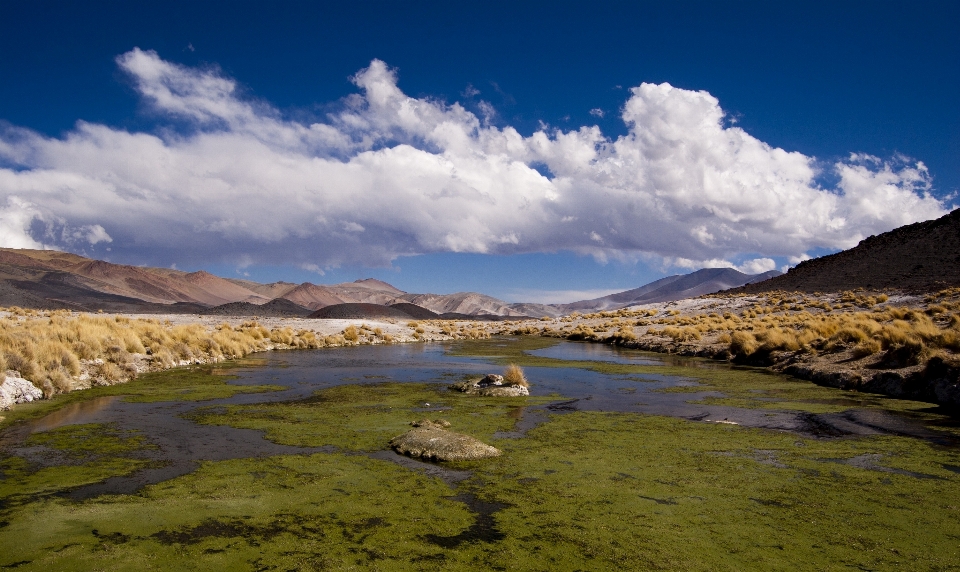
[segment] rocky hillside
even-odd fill
[[[838,253],[802,262],[782,276],[736,289],[741,292],[756,293],[777,290],[809,292],[836,292],[858,288],[873,289],[897,289],[916,292],[929,292],[960,285],[960,208],[938,219],[907,225],[883,234],[866,238],[855,247]]]

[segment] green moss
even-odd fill
[[[469,529],[477,521],[464,505],[450,498],[453,492],[437,479],[362,455],[322,454],[206,463],[196,473],[149,487],[138,495],[108,497],[77,503],[48,498],[6,511],[7,526],[0,528],[0,566],[26,560],[25,570],[256,568],[297,569],[509,569],[514,570],[605,569],[701,570],[869,568],[946,569],[959,566],[960,478],[942,465],[960,465],[960,455],[900,437],[818,441],[781,433],[650,416],[582,412],[556,416],[521,439],[495,441],[505,454],[497,459],[451,465],[475,473],[463,486],[484,500],[504,507],[492,517],[503,537],[493,542],[443,543]],[[841,461],[874,454],[879,468],[905,470],[935,478],[923,478],[847,465]],[[492,415],[486,422],[487,431],[502,424]]]
[[[8,455],[0,459],[0,471],[4,477],[0,481],[0,497],[13,504],[28,502],[31,496],[63,491],[78,486],[98,482],[109,477],[128,474],[147,465],[148,461],[130,457],[135,453],[154,446],[145,443],[143,437],[130,431],[119,431],[110,425],[88,424],[84,425],[71,425],[45,432],[33,434],[24,442],[24,446],[31,448],[43,460],[42,464],[32,463],[23,457]]]
[[[171,370],[166,372],[156,372],[143,375],[134,382],[110,387],[115,392],[107,394],[123,395],[126,401],[145,402],[170,401],[200,401],[225,398],[242,393],[258,393],[270,391],[281,391],[288,388],[277,385],[260,385],[252,386],[229,384],[236,376],[224,374],[230,371],[229,364],[221,364],[215,368],[209,367],[197,367]]]
[[[148,447],[141,436],[129,431],[118,431],[109,425],[99,424],[84,424],[80,425],[70,425],[47,431],[33,434],[24,442],[24,446],[46,446],[63,452],[75,458],[82,458],[93,456],[113,455],[114,456],[126,454]]]
[[[429,535],[448,536],[468,526],[472,519],[463,504],[444,498],[451,493],[443,483],[388,462],[353,456],[319,454],[207,463],[194,474],[149,487],[139,495],[107,497],[78,504],[50,498],[8,513],[9,524],[0,529],[0,566],[24,561],[19,570],[46,570],[135,569],[139,570],[258,569],[343,569],[383,565],[395,569],[444,560],[443,549],[423,539]],[[30,517],[41,512],[44,518]]]
[[[496,515],[502,529],[509,532],[503,551],[517,555],[532,551],[545,568],[712,570],[768,569],[817,570],[837,567],[943,569],[960,566],[960,548],[955,541],[960,531],[960,477],[942,467],[960,459],[956,451],[942,451],[910,439],[892,437],[826,441],[800,439],[793,435],[659,417],[595,413],[575,413],[558,417],[530,432],[529,438],[506,443],[504,456],[477,467],[474,487],[487,500],[511,505]],[[830,459],[848,459],[875,453],[880,467],[902,469],[935,477],[923,478],[850,466]]]

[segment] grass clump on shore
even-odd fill
[[[665,338],[673,344],[706,346],[723,344],[733,358],[780,352],[797,352],[811,354],[834,354],[848,350],[855,360],[883,353],[883,365],[902,367],[922,364],[935,356],[954,363],[960,362],[960,289],[948,289],[922,299],[893,300],[886,294],[869,294],[854,291],[811,297],[803,293],[773,292],[754,296],[713,294],[716,301],[686,313],[677,310],[625,309],[570,316],[557,320],[557,325],[566,324],[558,330],[545,326],[522,325],[504,333],[552,337],[626,345],[651,344],[653,349]]]
[[[75,389],[127,381],[144,372],[160,370],[181,365],[216,362],[243,357],[251,353],[268,349],[313,348],[350,343],[341,336],[321,339],[311,330],[295,331],[288,327],[268,330],[255,321],[248,321],[236,326],[224,323],[211,329],[199,324],[174,325],[153,319],[133,319],[121,316],[74,314],[67,311],[37,312],[12,308],[0,321],[0,371],[13,370],[42,390],[47,397]]]

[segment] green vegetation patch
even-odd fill
[[[960,465],[960,454],[900,437],[830,440],[802,439],[790,434],[643,415],[580,412],[554,416],[522,439],[494,439],[505,455],[496,459],[446,465],[474,473],[456,490],[425,474],[359,454],[316,454],[206,463],[195,473],[146,488],[137,495],[102,497],[78,503],[51,497],[5,510],[0,535],[0,567],[19,563],[24,570],[152,569],[163,570],[216,569],[545,570],[570,569],[731,570],[758,569],[820,570],[833,568],[937,570],[960,567],[960,476],[946,468]],[[472,534],[483,521],[465,502],[471,494],[491,508],[488,534]],[[487,432],[502,423],[493,415],[484,418]]]
[[[504,456],[476,466],[471,484],[484,500],[508,505],[495,516],[505,536],[502,551],[518,561],[487,561],[514,569],[818,570],[845,567],[864,569],[951,569],[960,565],[960,476],[944,467],[960,460],[959,452],[940,450],[912,439],[891,437],[825,441],[806,439],[783,433],[652,416],[582,412],[559,416],[531,431],[527,438],[502,443]]]
[[[929,403],[892,398],[882,395],[842,390],[819,386],[811,382],[755,368],[738,368],[712,369],[700,373],[699,386],[700,391],[721,391],[725,397],[706,397],[700,403],[754,409],[788,410],[815,413],[838,413],[854,408],[869,408],[895,411],[930,420],[945,418],[943,414],[936,413],[937,407]],[[696,375],[695,369],[689,375]]]
[[[223,374],[230,370],[221,364],[214,368],[205,366],[177,369],[164,372],[156,372],[143,375],[139,379],[124,386],[111,386],[117,394],[125,396],[125,401],[144,402],[175,401],[201,401],[225,398],[242,393],[257,393],[286,390],[288,388],[278,385],[238,385],[227,383],[238,376]]]
[[[364,568],[415,569],[424,565],[432,569],[446,560],[445,550],[425,538],[453,535],[471,525],[472,517],[463,504],[449,499],[450,489],[438,480],[404,469],[394,463],[355,456],[318,454],[310,456],[288,456],[207,463],[193,474],[146,488],[138,495],[108,496],[76,504],[62,499],[47,499],[5,513],[6,524],[0,530],[0,567],[20,563],[17,570],[255,570],[311,570]]]
[[[32,496],[59,492],[78,486],[97,482],[110,477],[128,474],[147,465],[148,461],[131,457],[137,452],[154,446],[145,442],[141,435],[130,431],[121,431],[110,425],[98,424],[70,425],[49,431],[33,434],[22,445],[32,452],[33,461],[26,457],[11,455],[0,457],[0,498],[10,505],[28,502]]]

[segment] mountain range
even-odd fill
[[[142,313],[189,313],[223,315],[305,315],[318,309],[341,304],[412,304],[439,314],[474,316],[528,317],[559,316],[575,311],[586,312],[613,309],[637,304],[669,301],[717,291],[764,279],[777,272],[749,275],[727,268],[703,269],[689,274],[666,277],[636,289],[600,298],[567,304],[509,303],[480,293],[466,292],[443,295],[408,293],[380,280],[366,279],[331,285],[279,282],[263,284],[247,280],[222,278],[203,271],[193,272],[116,264],[57,251],[0,248],[0,306]]]

